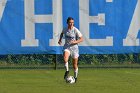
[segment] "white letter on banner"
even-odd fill
[[[113,2],[113,0],[106,0],[106,2]]]
[[[49,44],[51,46],[61,46],[59,45],[58,44],[58,40],[60,35],[58,34],[62,32],[63,25],[62,21],[63,23],[62,14],[62,0],[53,0],[53,20],[54,18],[53,23],[53,39],[50,39]],[[61,41],[64,42],[64,41],[65,40]]]
[[[25,19],[25,39],[21,40],[21,46],[38,46],[38,39],[35,39],[35,20],[34,9],[35,11],[34,6],[34,0],[24,0],[24,5]]]
[[[79,21],[80,25],[80,30],[82,33],[84,37],[84,42],[80,43],[81,46],[113,46],[113,37],[111,37],[107,36],[106,39],[89,39],[89,30],[90,32],[89,25],[91,23],[98,23],[98,25],[105,25],[105,14],[101,13],[97,15],[99,16],[89,16],[89,0],[79,0],[79,8],[80,22]]]
[[[137,38],[138,33],[140,30],[140,0],[137,0],[137,3],[134,13],[130,26],[127,34],[126,39],[123,39],[123,46],[140,46],[140,40],[138,39]]]
[[[38,39],[35,39],[35,23],[53,23],[53,38],[58,34],[58,30],[59,32],[61,28],[62,31],[62,8],[61,10],[62,4],[62,0],[53,0],[53,14],[51,15],[35,15],[34,12],[35,8],[34,10],[34,0],[24,0],[25,2],[25,40],[22,40],[21,42],[22,46],[39,46],[39,42]],[[57,43],[56,38],[52,40],[50,44],[51,45],[55,45],[56,41]],[[59,23],[59,27],[58,25]]]
[[[3,14],[7,1],[8,0],[0,0],[0,21],[1,21]]]

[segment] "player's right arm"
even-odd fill
[[[60,46],[62,42],[63,32],[60,34],[60,37],[58,43]]]

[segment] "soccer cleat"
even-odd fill
[[[77,78],[75,78],[75,84],[77,82]]]
[[[66,79],[68,77],[69,71],[66,71],[64,75],[64,79]]]

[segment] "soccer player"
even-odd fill
[[[63,49],[63,53],[64,63],[66,70],[65,75],[64,73],[64,78],[65,80],[68,76],[69,72],[68,61],[70,56],[72,57],[74,72],[75,83],[77,81],[78,69],[78,60],[79,54],[78,43],[82,42],[83,40],[83,38],[81,33],[74,25],[74,19],[72,17],[68,17],[67,20],[67,27],[65,28],[63,28],[62,32],[59,39],[58,44],[61,45],[62,41],[63,34],[65,37],[65,43]]]

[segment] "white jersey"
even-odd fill
[[[62,31],[65,37],[65,41],[64,48],[63,47],[64,51],[69,51],[69,52],[73,58],[75,58],[79,57],[79,52],[78,45],[76,44],[71,44],[71,41],[76,40],[80,37],[82,37],[82,35],[80,31],[75,27],[74,26],[72,30],[67,29],[69,28],[64,28],[63,31]]]
[[[75,27],[74,26],[72,30],[67,29],[69,28],[64,28],[63,31],[62,31],[65,37],[65,43],[64,47],[66,48],[67,47],[73,46],[75,45],[71,45],[70,42],[74,40],[76,40],[80,37],[82,37],[82,35],[80,31]],[[77,44],[76,43],[76,45],[77,45]]]

